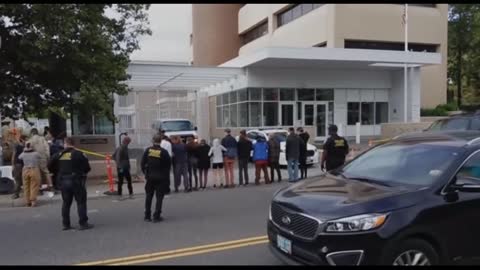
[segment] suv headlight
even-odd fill
[[[355,232],[371,230],[377,228],[378,228],[384,224],[388,215],[389,214],[366,214],[362,215],[355,216],[328,221],[325,231],[328,232]]]

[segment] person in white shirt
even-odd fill
[[[219,187],[223,187],[223,177],[221,177],[221,173],[223,170],[223,154],[227,149],[220,144],[220,140],[216,137],[213,141],[213,145],[209,152],[209,156],[214,158],[213,159],[213,169],[215,181],[215,183],[213,187],[216,188],[219,183],[220,183]]]

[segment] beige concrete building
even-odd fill
[[[396,4],[234,4],[194,4],[192,8],[193,20],[192,46],[193,50],[193,64],[199,66],[216,66],[236,57],[249,54],[262,48],[273,47],[285,47],[304,48],[315,47],[338,48],[396,50],[404,50],[404,31],[402,20],[404,5]],[[409,4],[408,13],[408,37],[410,50],[420,52],[436,52],[441,54],[443,62],[439,65],[422,67],[421,74],[421,106],[427,108],[446,102],[447,70],[447,22],[448,4]]]

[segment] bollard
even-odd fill
[[[110,155],[106,155],[106,157],[107,173],[109,184],[109,188],[111,193],[114,193],[113,173],[112,170],[111,163],[111,159]]]

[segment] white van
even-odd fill
[[[153,122],[152,127],[156,132],[163,130],[165,131],[165,135],[169,137],[174,136],[180,136],[184,142],[185,142],[188,137],[193,137],[191,138],[198,139],[197,131],[197,127],[194,126],[190,120],[186,119],[160,119]]]

